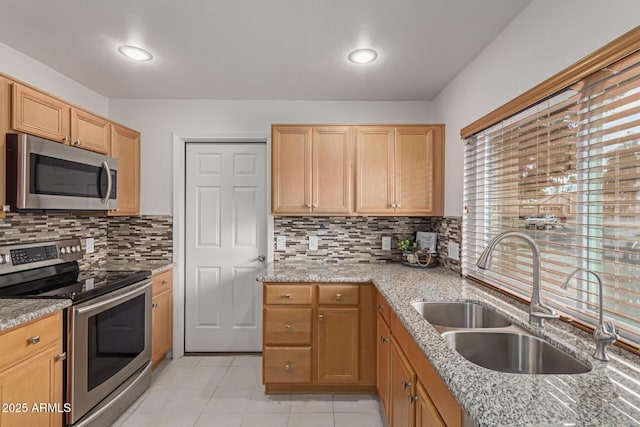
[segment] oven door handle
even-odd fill
[[[106,194],[102,201],[103,204],[107,204],[109,200],[112,189],[112,181],[111,172],[108,164],[107,161],[103,161],[102,164],[103,169],[106,171],[107,179],[107,187]]]
[[[151,283],[150,279],[146,284],[130,291],[124,293],[112,298],[83,307],[75,309],[74,314],[77,316],[82,315],[86,313],[98,310],[102,310],[105,308],[109,308],[123,302],[138,293],[143,294],[146,290],[146,288],[150,287]]]

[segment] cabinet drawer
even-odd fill
[[[264,360],[263,381],[265,384],[278,383],[310,383],[311,379],[311,347],[265,347],[263,356]]]
[[[377,294],[376,307],[377,312],[379,313],[386,323],[388,326],[389,324],[390,308],[388,304],[382,295],[378,292]]]
[[[307,305],[312,303],[312,295],[313,285],[291,285],[269,284],[265,284],[265,296],[264,300],[266,304],[297,305],[303,304]]]
[[[294,308],[288,307],[284,308],[274,307],[265,307],[264,312],[264,320],[265,324],[264,337],[265,344],[311,344],[311,326],[312,308]]]
[[[41,351],[51,344],[61,340],[62,328],[62,317],[61,312],[52,315],[10,330],[0,336],[0,347],[6,351],[0,351],[0,367],[13,364]]]
[[[318,285],[318,303],[322,305],[357,305],[359,301],[359,285],[323,285]]]
[[[159,274],[152,276],[152,282],[153,280],[152,289],[152,295],[155,296],[164,291],[168,289],[172,289],[172,273],[173,269]]]

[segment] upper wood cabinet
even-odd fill
[[[326,126],[294,126],[274,125],[272,129],[272,214],[277,215],[378,215],[412,216],[442,215],[444,206],[444,125]]]
[[[86,111],[75,108],[71,108],[71,139],[70,144],[77,147],[109,155],[110,151],[111,140],[110,136],[111,132],[111,125],[109,121]]]
[[[113,216],[120,215],[138,215],[140,211],[140,204],[139,200],[140,188],[140,133],[122,126],[111,124],[111,156],[117,158],[119,162],[117,182],[117,189],[118,209],[114,211],[108,213]]]
[[[298,126],[274,126],[272,130],[272,213],[277,214],[349,214],[352,209],[352,183],[351,163],[353,148],[353,128],[349,126],[322,126],[318,127]]]
[[[69,131],[70,117],[70,106],[62,101],[31,88],[14,82],[12,94],[13,101],[12,116],[12,127],[14,130],[38,136],[48,139],[60,142],[68,142],[70,137]]]
[[[363,214],[398,215],[408,216],[443,215],[444,173],[444,125],[429,125],[427,126],[404,126],[400,127],[380,126],[358,127],[356,138],[356,213]]]

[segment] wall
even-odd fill
[[[416,231],[437,232],[437,252],[438,264],[457,272],[461,273],[460,262],[447,257],[449,242],[461,243],[461,217],[455,217],[276,217],[274,221],[274,261],[285,261],[290,262],[314,260],[325,262],[370,262],[401,261],[401,253],[397,248],[398,241],[412,235]],[[319,242],[318,251],[309,251],[307,237],[311,235],[318,236]],[[381,246],[382,236],[392,237],[391,251],[382,251]],[[277,236],[286,236],[286,250],[277,250],[276,242]]]
[[[41,89],[77,106],[84,108],[100,115],[107,116],[108,106],[107,98],[83,86],[58,72],[0,42],[0,72]]]
[[[109,117],[115,121],[127,123],[142,133],[141,154],[142,161],[141,176],[141,213],[151,215],[164,215],[172,213],[172,134],[217,133],[255,133],[269,137],[271,123],[432,123],[431,103],[425,102],[338,102],[316,101],[226,101],[204,100],[109,100]]]
[[[434,122],[446,123],[445,204],[445,216],[458,216],[462,214],[463,146],[460,140],[460,129],[543,81],[638,25],[640,13],[640,3],[636,0],[617,0],[606,2],[599,0],[533,0],[528,7],[447,86],[434,101]]]

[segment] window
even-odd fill
[[[531,252],[518,240],[504,240],[494,253],[491,271],[477,269],[475,262],[493,235],[509,230],[523,231],[535,239],[541,249],[542,263],[541,277],[545,301],[563,313],[591,325],[597,324],[599,289],[592,275],[577,275],[566,292],[560,286],[570,272],[579,267],[590,269],[600,276],[604,284],[604,315],[615,322],[621,337],[638,348],[640,341],[640,53],[634,53],[550,96],[544,100],[466,139],[464,179],[463,256],[463,274],[480,279],[527,299],[531,296]]]

